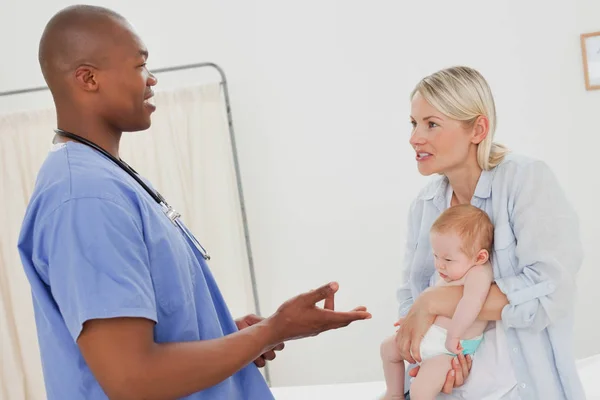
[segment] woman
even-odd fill
[[[426,176],[437,174],[411,204],[403,283],[398,292],[402,322],[396,340],[403,357],[413,364],[418,361],[420,340],[439,314],[451,318],[462,293],[462,287],[430,287],[435,270],[428,235],[432,223],[443,210],[454,205],[470,203],[487,212],[495,226],[492,258],[495,280],[479,318],[490,322],[484,340],[473,360],[473,370],[461,356],[462,369],[457,362],[445,383],[468,399],[496,399],[505,398],[579,400],[585,398],[577,373],[572,344],[573,312],[575,277],[583,260],[577,216],[551,170],[543,162],[508,153],[505,147],[493,142],[496,120],[494,100],[487,82],[477,71],[466,67],[455,67],[440,71],[423,79],[413,91],[411,109],[412,132],[410,143],[415,150],[419,173]]]

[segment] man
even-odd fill
[[[168,219],[163,210],[132,176],[110,159],[109,155],[119,161],[119,144],[122,132],[144,130],[149,127],[154,106],[148,102],[157,80],[145,67],[148,52],[125,18],[107,9],[89,6],[74,6],[62,10],[49,21],[40,42],[39,57],[41,68],[56,105],[58,130],[54,147],[41,168],[25,217],[19,241],[19,250],[33,293],[35,313],[48,399],[253,399],[273,399],[257,367],[272,359],[285,341],[311,336],[371,317],[363,306],[346,313],[333,311],[337,284],[327,285],[289,300],[267,319],[250,316],[237,321],[233,320],[203,257],[190,239]],[[104,154],[71,136],[69,132],[93,142],[109,154]],[[315,307],[324,299],[324,308]]]

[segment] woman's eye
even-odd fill
[[[434,128],[438,126],[435,122],[431,122],[430,120],[429,124],[429,128]]]

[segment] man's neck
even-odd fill
[[[82,118],[62,117],[59,115],[57,119],[57,127],[62,130],[82,137],[94,143],[118,159],[119,157],[119,150],[122,133],[93,118]],[[56,142],[61,142],[74,141],[71,139],[63,136],[57,135],[54,140]]]

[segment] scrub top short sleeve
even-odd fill
[[[47,218],[38,234],[42,236],[40,242],[44,245],[41,253],[48,258],[46,265],[52,266],[47,270],[47,279],[53,295],[73,339],[77,339],[85,322],[91,319],[122,317],[141,317],[157,322],[157,315],[152,281],[149,269],[148,255],[139,222],[122,207],[113,201],[96,198],[80,198],[65,202],[51,215]]]

